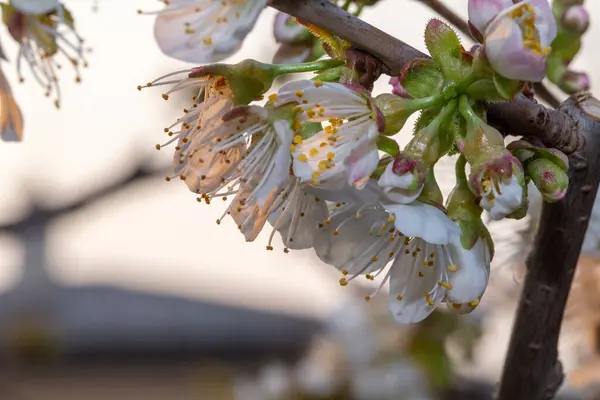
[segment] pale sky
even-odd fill
[[[183,183],[156,180],[133,186],[119,195],[60,221],[52,227],[49,253],[52,274],[63,283],[76,285],[102,283],[282,311],[298,314],[322,315],[338,304],[348,292],[337,284],[338,277],[333,269],[320,263],[310,251],[285,254],[281,251],[267,252],[265,234],[254,243],[246,243],[231,221],[215,225],[223,205],[199,205]],[[76,16],[79,32],[94,49],[89,56],[90,68],[84,71],[82,85],[75,85],[67,67],[63,70],[61,86],[63,92],[62,109],[57,111],[33,80],[17,85],[13,63],[1,64],[25,115],[25,142],[18,144],[0,143],[0,220],[14,220],[24,209],[24,187],[30,187],[50,204],[65,203],[109,180],[119,179],[138,158],[155,151],[153,145],[166,139],[162,129],[178,117],[178,111],[163,101],[160,89],[137,92],[136,86],[167,72],[189,66],[163,56],[152,39],[153,16],[137,16],[136,9],[162,7],[160,2],[149,0],[101,0],[99,13],[91,12],[91,0],[65,0]],[[388,0],[365,12],[364,18],[423,51],[422,31],[428,19],[433,16],[429,11],[410,1]],[[231,62],[251,57],[270,62],[270,50],[275,50],[271,32],[273,11],[266,10],[242,49]],[[14,240],[0,237],[0,281],[5,290],[18,279],[19,249]],[[599,61],[590,52],[577,63],[593,72]],[[3,46],[10,59],[14,61],[16,49],[8,35],[3,31]],[[160,154],[166,161],[172,153],[167,149]],[[586,36],[597,36],[599,25]],[[466,0],[457,2],[466,12]],[[600,4],[588,4],[600,12]],[[381,81],[377,88],[382,91],[386,82]]]

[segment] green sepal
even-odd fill
[[[435,178],[434,170],[433,168],[429,168],[425,182],[419,198],[423,199],[427,199],[441,205],[443,202],[443,195],[439,186]]]
[[[372,179],[378,180],[385,171],[390,162],[393,162],[394,158],[388,155],[384,155],[380,160],[377,167],[375,169],[371,176]]]
[[[399,81],[409,95],[414,98],[422,98],[432,96],[442,92],[444,84],[444,75],[434,60],[428,59],[414,59],[405,65],[399,77]]]
[[[377,146],[378,150],[382,151],[391,156],[396,157],[400,153],[400,149],[398,143],[394,140],[388,137],[383,135],[379,135],[377,139]]]
[[[469,75],[471,70],[470,57],[464,50],[457,35],[451,27],[439,19],[433,18],[427,25],[425,32],[425,43],[432,57],[440,67],[448,81],[460,82]]]
[[[498,93],[503,99],[508,100],[512,99],[523,90],[524,86],[524,82],[509,79],[502,76],[496,73],[493,77],[493,82]]]
[[[465,93],[471,100],[482,101],[496,101],[494,102],[506,101],[507,99],[501,95],[498,91],[495,83],[493,79],[485,78],[487,79],[481,79],[477,81],[472,84],[467,88]]]
[[[338,82],[340,79],[344,71],[348,67],[344,66],[340,66],[332,68],[319,72],[314,78],[313,76],[312,80],[317,80],[325,82]]]

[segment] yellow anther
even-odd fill
[[[456,272],[458,270],[458,266],[455,264],[453,264],[448,266],[448,271],[451,272]]]
[[[422,271],[420,271],[419,270],[418,275],[421,279],[422,277],[423,279],[424,275]]]
[[[303,139],[301,135],[295,135],[293,138],[293,143],[296,144],[301,144],[303,143]]]
[[[458,303],[452,303],[452,307],[457,310],[460,310],[458,309],[462,308],[462,304]]]
[[[480,304],[480,300],[478,299],[476,299],[468,303],[469,307],[475,308],[476,307]]]
[[[300,90],[299,90],[296,91],[296,96],[301,98],[302,96],[303,98],[304,92]]]
[[[319,87],[323,86],[323,82],[319,80],[315,80],[314,82],[314,86],[318,88]]]
[[[277,98],[277,94],[275,93],[272,94],[268,96],[269,101],[274,102],[275,102]]]
[[[299,154],[297,158],[298,158],[298,160],[302,162],[307,162],[308,160],[308,156],[307,158],[306,154]]]
[[[212,37],[209,36],[204,39],[203,38],[203,43],[208,46],[212,45],[213,42]]]
[[[425,296],[426,302],[427,302],[429,306],[433,306],[434,304],[434,303],[429,293],[427,292],[425,292]]]
[[[398,301],[400,301],[404,298],[403,297],[402,295],[398,295],[397,298]]]
[[[327,160],[331,162],[332,161],[334,160],[335,156],[336,155],[332,152],[329,152],[327,155]]]
[[[438,281],[438,284],[443,287],[449,290],[453,289],[452,288],[452,285],[446,282],[440,281]]]
[[[348,285],[347,279],[345,278],[341,278],[339,281],[340,286],[343,286],[344,287]]]
[[[367,302],[371,300],[371,297],[367,295],[364,299],[366,300],[364,301],[368,301]]]
[[[309,151],[309,155],[312,157],[316,156],[318,154],[319,150],[316,148],[311,148]]]

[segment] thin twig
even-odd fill
[[[155,171],[150,171],[141,164],[122,179],[109,185],[97,188],[73,203],[61,207],[53,208],[43,207],[35,203],[35,199],[33,199],[34,205],[28,214],[18,221],[0,226],[0,232],[6,232],[19,234],[29,227],[31,224],[35,223],[41,219],[49,220],[80,210],[96,202],[107,198],[119,192],[129,185],[140,181],[147,178],[157,178],[165,175],[165,170]]]
[[[416,0],[419,2],[428,7],[455,27],[464,35],[471,38],[471,34],[469,28],[468,23],[457,14],[443,2],[439,0]]]
[[[472,39],[473,39],[467,22],[463,19],[442,1],[438,0],[416,0],[419,2],[428,7],[439,15],[461,32],[464,35]],[[557,108],[560,104],[560,102],[552,92],[542,83],[534,83],[535,95],[540,99],[544,101],[553,108]]]

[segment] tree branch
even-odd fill
[[[446,6],[444,2],[439,0],[416,0],[419,2],[428,7],[439,15],[461,32],[464,35],[468,37],[472,37],[468,23],[457,14],[453,10]],[[552,108],[556,108],[560,105],[560,101],[554,95],[542,82],[538,83],[534,83],[535,95],[540,99],[548,103]]]
[[[587,168],[576,168],[577,163],[572,163],[569,188],[565,199],[553,204],[544,203],[540,224],[535,241],[534,248],[527,261],[527,273],[507,354],[499,391],[498,400],[526,399],[531,400],[544,400],[553,398],[563,379],[562,367],[558,359],[557,345],[565,307],[600,180],[600,102],[588,95],[568,99],[558,110],[575,121],[576,130],[587,140],[581,155],[587,162]]]
[[[383,64],[383,73],[393,76],[398,74],[405,64],[416,58],[427,58],[428,56],[400,40],[382,31],[336,6],[328,1],[320,0],[270,0],[269,5],[274,8],[314,25],[324,27],[330,32],[352,43],[355,47],[364,51],[379,59]],[[540,138],[546,146],[555,148],[569,154],[569,148],[561,148],[560,143],[583,143],[583,139],[579,138],[575,139],[571,138],[572,126],[572,121],[566,119],[555,110],[549,110],[531,100],[521,97],[518,101],[507,103],[497,103],[488,105],[490,112],[500,118],[492,118],[492,123],[497,127],[510,126],[516,128],[510,131],[520,136],[521,128],[527,127],[528,135]],[[538,115],[544,116],[547,120],[552,118],[554,131],[560,133],[558,137],[554,134],[551,139],[546,138],[546,128],[550,125],[542,123],[532,123],[531,118]]]
[[[50,209],[40,206],[34,202],[34,206],[26,216],[19,221],[4,225],[0,225],[0,232],[21,233],[33,224],[38,223],[41,219],[48,220],[56,218],[79,210],[93,203],[111,196],[119,192],[129,185],[147,178],[157,178],[165,175],[165,170],[155,171],[151,171],[145,168],[141,164],[135,170],[131,171],[129,175],[118,181],[103,187],[98,188],[73,203],[58,208]]]

